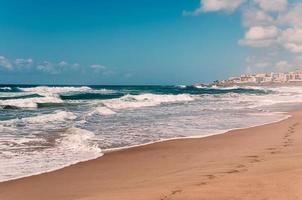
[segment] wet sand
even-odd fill
[[[245,129],[231,131],[227,133],[199,139],[186,139],[169,141],[108,153],[97,159],[81,163],[52,172],[11,181],[0,183],[0,200],[7,200],[120,200],[223,200],[240,200],[244,199],[257,200],[281,200],[302,199],[302,111],[295,111],[290,118],[276,123]]]

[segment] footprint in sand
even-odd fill
[[[248,156],[245,156],[251,160],[248,162],[253,163],[261,162],[261,160],[260,160],[258,155],[252,155]]]
[[[248,169],[245,165],[239,164],[241,165],[237,165],[236,167],[240,172],[244,172],[248,171]]]
[[[236,173],[240,173],[240,171],[236,169],[231,169],[233,170],[227,171],[224,173],[231,174]]]
[[[211,180],[216,178],[216,176],[211,174],[210,175],[206,175],[204,176]]]
[[[183,191],[181,190],[175,190],[171,192],[171,195],[176,195],[174,194],[180,193]]]
[[[168,195],[166,195],[159,200],[169,200],[173,198],[171,197],[177,194],[182,192],[182,190],[173,190],[175,191],[170,191],[172,192]]]
[[[282,152],[279,151],[271,151],[270,154],[278,154]]]
[[[295,127],[299,125],[299,123],[297,122],[294,124],[292,125]]]
[[[247,166],[240,164],[235,167],[237,168],[245,168]]]
[[[196,186],[202,186],[207,185],[207,182],[199,182],[201,183],[197,183]]]

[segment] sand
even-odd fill
[[[108,153],[97,159],[81,163],[52,172],[11,181],[0,183],[0,200],[7,200],[105,200],[219,200],[240,200],[244,199],[257,200],[281,200],[302,199],[302,111],[291,112],[292,117],[283,121],[267,125],[245,129],[231,131],[227,133],[200,139],[186,139],[169,141]]]

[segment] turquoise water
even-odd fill
[[[92,159],[102,155],[105,150],[143,144],[167,139],[197,136],[203,136],[220,133],[233,129],[252,126],[276,121],[286,117],[283,112],[294,106],[299,105],[302,100],[301,88],[282,87],[278,88],[258,87],[206,88],[189,86],[46,86],[24,85],[1,85],[0,93],[0,181],[26,176],[60,168],[80,161]]]

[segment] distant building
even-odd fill
[[[302,81],[302,71],[298,70],[291,72],[289,72],[288,77],[289,75],[288,80],[290,82],[297,82]]]
[[[227,80],[220,81],[217,83],[223,85],[226,84],[260,84],[265,83],[263,84],[272,83],[283,83],[298,82],[302,82],[302,70],[295,70],[295,71],[283,73],[263,73],[248,75],[250,74],[244,74],[238,77],[231,77]]]

